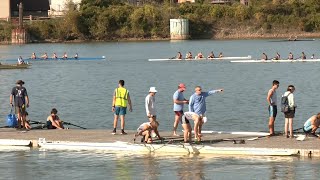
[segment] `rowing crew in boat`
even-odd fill
[[[296,59],[300,59],[304,60],[308,58],[307,57],[305,53],[303,51],[300,57],[299,55],[299,58]],[[271,59],[270,60],[281,60],[280,56],[281,55],[277,52],[275,57]],[[262,60],[269,60],[268,58],[267,54],[266,53],[262,53],[261,61]],[[291,51],[288,56],[288,60],[295,60],[293,55]],[[315,58],[314,54],[312,54],[311,59],[314,59]]]
[[[41,57],[40,59],[45,59],[43,60],[49,59],[48,54],[45,52]],[[38,59],[35,53],[33,52],[30,58],[31,59],[35,60]],[[62,55],[61,59],[68,59],[68,56],[66,52],[64,52],[63,57]],[[53,59],[58,59],[58,57],[56,53],[53,53],[52,58]],[[79,58],[78,53],[77,53],[71,58],[77,59]]]
[[[193,56],[191,52],[190,51],[186,54],[185,59],[188,60],[193,59]],[[202,53],[203,52],[199,52],[197,55],[196,57],[195,55],[195,59],[205,59],[205,58]],[[207,59],[211,59],[216,58],[212,50],[209,55],[208,54]],[[180,53],[182,52],[178,52],[175,58],[176,59],[182,60],[183,58],[182,54]],[[224,57],[221,51],[218,56],[220,58]]]

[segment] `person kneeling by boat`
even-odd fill
[[[162,139],[157,129],[159,125],[158,121],[154,120],[150,122],[146,122],[142,124],[141,124],[137,130],[137,132],[134,136],[134,142],[137,136],[143,136],[142,142],[144,141],[146,143],[152,143],[152,137],[151,132],[153,131],[156,135],[158,138],[158,139],[162,140]]]
[[[318,115],[314,115],[309,118],[304,124],[303,130],[306,134],[310,134],[315,135],[316,130],[320,127],[320,113],[316,114]]]
[[[183,128],[184,134],[184,143],[191,143],[192,135],[192,129],[189,120],[197,121],[198,118],[199,120],[199,115],[193,112],[185,112],[181,119],[181,123]],[[207,122],[207,118],[205,117],[204,116],[201,120],[201,125]],[[198,131],[199,133],[199,128]]]
[[[47,122],[47,128],[50,129],[64,129],[64,127],[62,121],[62,119],[61,121],[58,115],[57,117],[57,111],[58,113],[57,109],[53,108],[51,111],[51,115],[49,117],[48,115]]]

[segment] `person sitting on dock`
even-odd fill
[[[56,54],[57,53],[53,53],[52,59],[57,59],[58,58]]]
[[[262,58],[260,59],[264,60],[268,60],[268,58],[266,54],[264,52],[262,55]]]
[[[186,55],[186,59],[193,59],[192,53],[190,52],[189,51]]]
[[[306,134],[310,134],[315,135],[316,130],[320,127],[320,113],[316,114],[318,115],[314,115],[312,116],[304,123],[303,130]]]
[[[33,52],[31,56],[31,59],[37,59],[36,54]]]
[[[211,52],[207,58],[210,59],[216,58],[215,57],[213,51],[211,51]]]
[[[178,52],[177,57],[176,55],[176,59],[180,59],[181,60],[182,59],[182,55],[181,52]]]
[[[47,128],[50,129],[64,129],[64,127],[62,121],[57,114],[57,112],[58,112],[56,108],[53,108],[51,111],[51,115],[47,117]]]
[[[62,57],[62,59],[68,59],[67,53],[65,51]]]
[[[301,59],[304,60],[306,59],[306,56],[304,52],[302,52]]]
[[[18,61],[18,65],[25,64],[24,60],[23,60],[22,56],[19,56]]]
[[[43,59],[48,59],[48,57],[47,53],[45,53],[40,57]]]
[[[288,58],[288,60],[293,60],[293,55],[290,51]]]
[[[137,136],[143,136],[143,140],[142,138],[141,142],[148,143],[152,143],[152,134],[150,133],[154,132],[156,136],[159,140],[163,140],[162,139],[158,131],[158,127],[159,125],[158,121],[154,120],[155,121],[147,122],[146,122],[142,124],[138,127],[137,131],[134,136],[134,142]]]
[[[279,53],[277,51],[275,58],[274,56],[274,60],[280,60],[281,57]]]
[[[220,58],[224,57],[222,52],[220,52],[218,57]]]

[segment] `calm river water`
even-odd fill
[[[5,125],[5,116],[10,112],[9,101],[10,92],[17,79],[24,79],[30,99],[30,119],[44,122],[52,107],[58,108],[60,119],[92,129],[105,129],[109,131],[112,127],[113,117],[111,110],[112,94],[120,79],[124,79],[133,101],[133,112],[128,114],[126,118],[126,129],[134,130],[143,122],[147,121],[144,106],[144,99],[148,92],[150,86],[155,86],[158,91],[156,98],[158,116],[160,123],[160,131],[171,131],[173,122],[172,103],[172,96],[180,82],[186,83],[187,89],[184,95],[188,100],[196,85],[201,85],[204,90],[224,88],[225,92],[220,94],[215,94],[207,98],[207,111],[208,121],[205,125],[204,130],[243,131],[267,131],[268,116],[267,111],[266,95],[271,86],[272,81],[276,79],[280,81],[278,96],[284,93],[289,83],[296,86],[295,99],[298,106],[293,128],[299,128],[309,116],[318,112],[319,69],[320,63],[301,63],[253,64],[247,63],[235,64],[227,61],[167,62],[148,62],[148,58],[166,58],[173,57],[180,50],[184,55],[188,50],[195,54],[201,51],[206,55],[211,51],[218,53],[223,52],[225,56],[243,56],[252,55],[256,60],[264,52],[273,57],[277,51],[285,58],[291,51],[297,58],[303,50],[309,58],[313,53],[320,58],[320,40],[304,42],[272,42],[268,40],[240,40],[226,41],[200,40],[198,41],[184,41],[86,43],[70,44],[31,44],[19,46],[11,45],[0,45],[0,59],[9,59],[16,58],[20,55],[27,59],[33,51],[39,56],[46,51],[50,57],[54,51],[61,56],[65,51],[71,56],[76,53],[83,57],[97,57],[106,56],[107,61],[66,61],[34,62],[31,68],[26,70],[0,70],[0,125]],[[319,179],[319,160],[288,158],[217,157],[190,156],[140,156],[65,152],[40,152],[36,149],[31,151],[3,152],[0,158],[0,170],[3,179],[69,179],[73,178],[86,179],[230,179],[236,177],[240,179]],[[276,123],[276,131],[282,131],[284,122],[283,114],[279,113]]]

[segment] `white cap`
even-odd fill
[[[207,121],[207,117],[203,117],[202,119],[203,123],[206,123]]]
[[[156,88],[154,87],[150,87],[149,92],[157,92]]]

